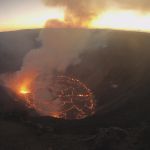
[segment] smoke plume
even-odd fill
[[[38,40],[40,40],[42,44],[41,48],[31,50],[25,57],[22,66],[20,70],[12,74],[6,75],[6,74],[0,77],[5,81],[5,85],[18,92],[19,92],[20,88],[22,85],[32,90],[33,88],[32,93],[34,97],[34,103],[40,112],[44,115],[49,115],[49,114],[57,111],[61,111],[61,102],[54,97],[56,96],[53,91],[49,92],[50,88],[48,87],[53,86],[53,77],[57,75],[63,75],[67,67],[71,64],[77,63],[79,61],[79,57],[85,50],[89,49],[89,44],[91,47],[91,43],[96,41],[93,41],[94,36],[91,38],[91,31],[84,29],[43,29],[40,33]],[[100,37],[95,36],[95,39],[100,38]],[[59,88],[58,86],[54,88]],[[48,101],[48,106],[47,104]]]
[[[150,1],[148,0],[136,0],[132,1],[128,0],[94,0],[70,0],[43,0],[46,5],[53,6],[58,6],[67,8],[67,10],[78,16],[81,16],[81,18],[87,17],[92,15],[93,13],[94,12],[99,10],[100,11],[104,9],[112,8],[114,7],[124,9],[129,9],[141,11],[150,11]]]
[[[66,24],[66,27],[87,27],[87,22],[93,19],[93,18],[101,13],[106,10],[113,9],[121,9],[137,11],[144,13],[150,11],[150,1],[148,0],[134,0],[132,1],[126,0],[87,0],[43,0],[46,5],[52,7],[61,7],[65,8],[65,23],[63,24],[63,28]],[[46,27],[53,27],[54,23],[56,23],[56,22],[49,20]],[[58,22],[57,23],[58,25]]]

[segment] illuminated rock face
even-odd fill
[[[64,76],[57,76],[53,81],[47,88],[43,90],[42,88],[38,89],[36,89],[36,94],[37,92],[40,96],[40,97],[36,98],[33,93],[31,98],[31,93],[28,97],[28,95],[24,96],[24,98],[28,103],[29,107],[33,107],[43,115],[48,115],[57,118],[61,118],[69,120],[80,119],[87,118],[85,117],[90,116],[95,113],[95,108],[96,104],[92,93],[87,87],[87,86],[78,80],[76,79]],[[45,95],[43,96],[42,97],[41,95]]]

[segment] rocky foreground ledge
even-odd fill
[[[0,150],[101,150],[150,150],[150,145],[149,141],[150,137],[150,124],[146,123],[136,128],[128,128],[124,129],[117,127],[100,128],[100,127],[95,129],[91,132],[83,132],[77,133],[73,132],[67,133],[59,131],[53,126],[46,125],[41,123],[33,122],[30,120],[11,120],[7,118],[1,118],[0,123]]]

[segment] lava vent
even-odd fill
[[[26,102],[26,103],[29,107],[33,107],[35,109],[40,113],[43,115],[48,115],[57,118],[68,119],[66,120],[82,119],[92,115],[95,113],[95,109],[96,103],[94,99],[93,93],[91,91],[85,84],[78,80],[70,77],[64,76],[56,76],[46,88],[44,87],[33,87],[30,93],[22,93],[22,97]]]

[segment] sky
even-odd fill
[[[97,28],[101,28],[138,31],[146,32],[150,32],[150,0],[135,0],[131,1],[125,0],[0,0],[0,32],[5,31],[17,30],[22,29],[30,29],[48,27],[74,27]],[[53,19],[58,19],[57,20],[51,20]]]
[[[45,6],[42,2],[42,0],[0,0],[0,31],[5,31],[19,29],[35,28],[39,28],[43,27],[47,19],[50,18],[54,11],[47,6]],[[63,13],[62,14],[63,16]]]

